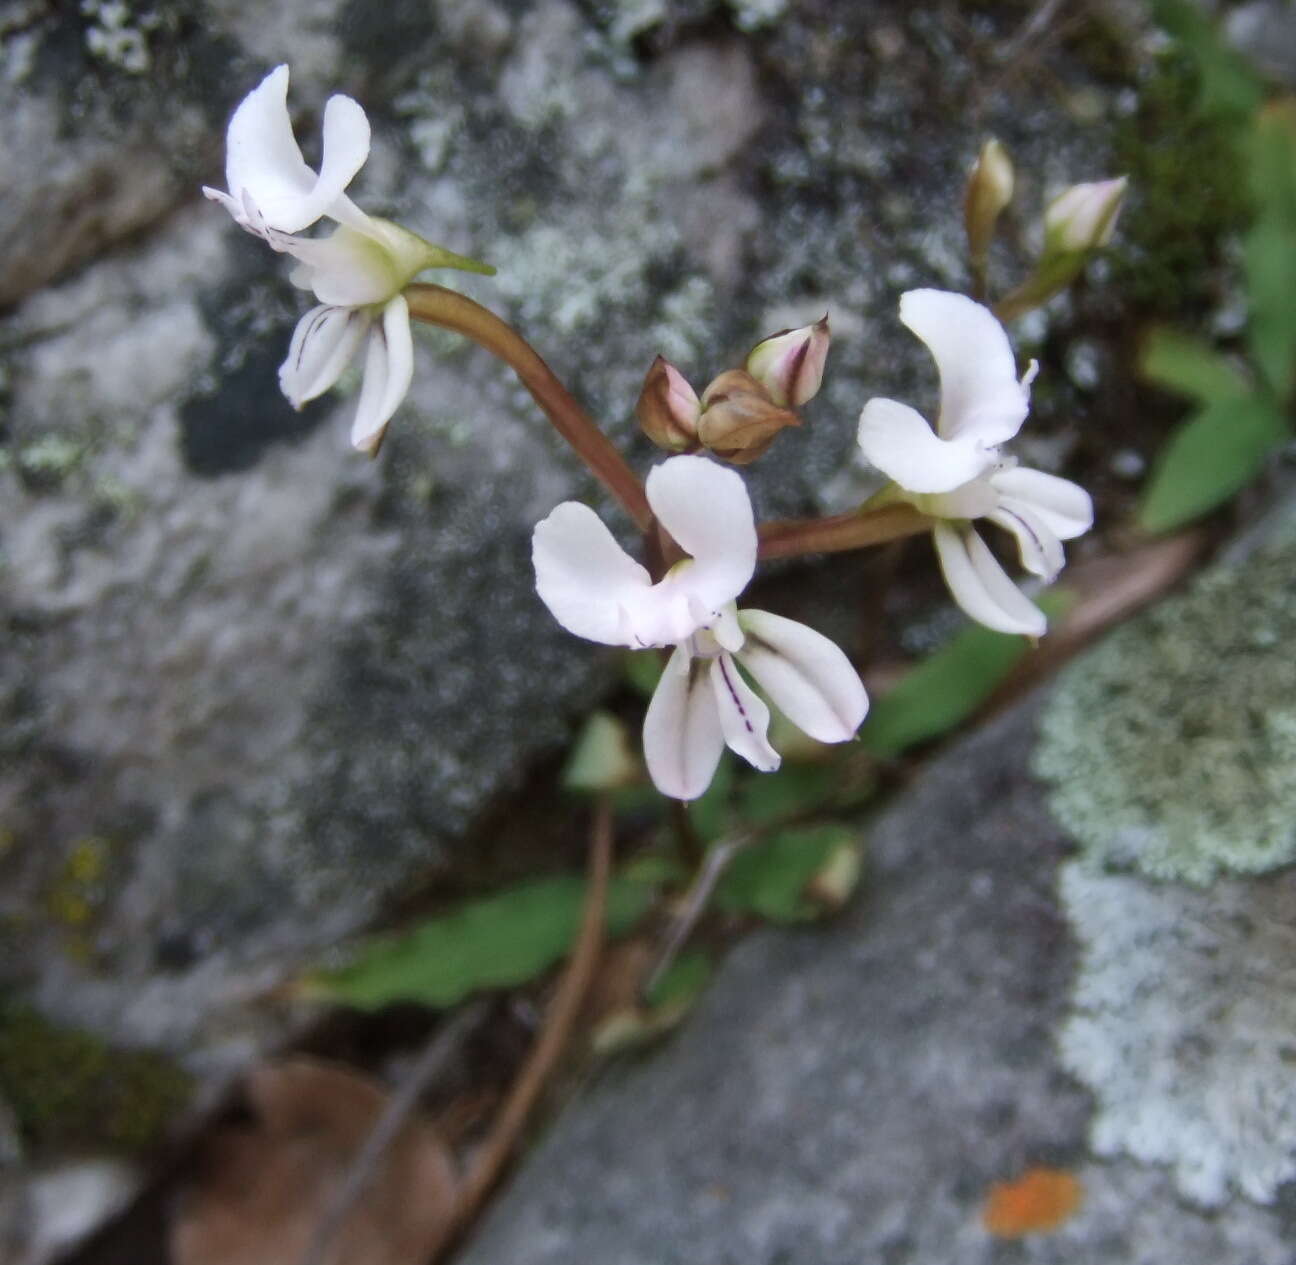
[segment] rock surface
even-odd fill
[[[957,202],[962,170],[985,130],[998,130],[1020,155],[1023,203],[1037,205],[1044,186],[1101,170],[1104,131],[1081,122],[1079,108],[1117,108],[1066,46],[1040,53],[1068,86],[983,93],[1013,19],[971,18],[967,38],[900,2],[859,14],[832,4],[579,5],[569,0],[384,5],[304,0],[274,9],[228,0],[153,8],[95,0],[71,14],[32,2],[7,12],[0,96],[9,112],[0,279],[0,390],[5,408],[0,496],[5,654],[0,678],[0,985],[114,1041],[163,1047],[199,1070],[235,1064],[282,1030],[282,1015],[254,1002],[308,957],[372,919],[391,896],[452,869],[465,831],[537,754],[556,750],[608,662],[554,627],[530,591],[528,531],[558,500],[589,488],[506,371],[449,336],[421,337],[413,391],[375,464],[345,451],[346,399],[331,395],[294,414],[278,392],[275,373],[302,302],[276,258],[196,195],[200,178],[218,183],[224,119],[269,64],[288,58],[308,153],[323,100],[336,89],[355,93],[374,121],[374,153],[354,191],[363,204],[499,266],[496,280],[469,279],[474,292],[513,317],[623,439],[643,372],[659,350],[702,383],[769,330],[831,310],[840,341],[830,388],[755,480],[764,513],[788,513],[837,497],[865,393],[911,386],[930,366],[892,316],[901,287],[961,282]]]
[[[460,1263],[614,1261],[621,1265],[828,1265],[1022,1262],[1091,1265],[1133,1260],[1148,1265],[1291,1265],[1290,1229],[1283,1214],[1239,1201],[1207,1216],[1183,1204],[1163,1170],[1086,1158],[1091,1100],[1059,1064],[1053,1033],[1066,1014],[1077,957],[1054,887],[1067,844],[1028,773],[1037,706],[1029,703],[947,752],[870,828],[870,870],[861,900],[830,928],[760,933],[737,949],[677,1040],[642,1066],[616,1066],[564,1115],[536,1148]],[[990,1237],[979,1218],[989,1186],[1037,1165],[1061,1166],[1076,1173],[1086,1192],[1081,1210],[1055,1233],[1010,1243]]]

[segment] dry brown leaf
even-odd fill
[[[351,1071],[302,1057],[254,1068],[248,1077],[247,1092],[256,1118],[250,1125],[227,1128],[210,1140],[197,1181],[187,1193],[172,1228],[172,1255],[176,1265],[297,1265],[304,1260],[356,1158],[388,1101],[384,1089]],[[320,1265],[414,1265],[427,1259],[451,1226],[458,1185],[451,1154],[437,1133],[425,1123],[411,1121],[396,1135],[320,1258]]]

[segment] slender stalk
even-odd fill
[[[612,851],[612,811],[607,794],[598,798],[591,832],[587,887],[581,925],[557,991],[547,1012],[541,1032],[468,1172],[455,1213],[456,1230],[461,1234],[500,1176],[547,1081],[567,1043],[593,977],[601,952]]]
[[[465,335],[511,366],[559,434],[573,447],[587,466],[620,503],[642,532],[648,529],[653,518],[642,485],[613,444],[567,390],[531,345],[502,319],[468,297],[434,284],[414,283],[403,291],[413,318]]]
[[[932,520],[909,504],[900,503],[864,512],[857,511],[817,520],[781,520],[760,524],[759,558],[763,559],[797,556],[805,554],[844,551],[884,543],[930,530]]]

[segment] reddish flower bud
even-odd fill
[[[746,371],[764,387],[775,404],[798,408],[816,395],[820,388],[830,341],[828,318],[826,314],[820,321],[800,328],[782,331],[758,343],[749,354],[746,364]]]
[[[670,452],[682,452],[696,448],[698,441],[697,429],[701,408],[698,397],[682,374],[658,354],[647,374],[635,411],[643,431],[656,445]]]
[[[791,409],[783,407],[770,398],[770,392],[750,374],[741,370],[729,370],[719,375],[704,392],[697,432],[701,443],[717,456],[734,464],[748,464],[763,454],[781,429],[800,424],[800,419]]]

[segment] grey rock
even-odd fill
[[[750,1265],[893,1265],[1019,1261],[1099,1265],[1128,1260],[1153,1265],[1288,1265],[1292,1252],[1280,1217],[1241,1203],[1208,1217],[1183,1207],[1166,1175],[1125,1162],[1100,1164],[1085,1158],[1090,1099],[1060,1067],[1051,1033],[1066,1011],[1076,956],[1054,893],[1055,872],[1067,846],[1027,771],[1036,710],[1031,703],[948,751],[872,825],[864,897],[830,928],[760,933],[738,948],[674,1044],[642,1065],[616,1067],[568,1109],[532,1154],[462,1260],[463,1265],[505,1260],[521,1265],[577,1260],[659,1265],[701,1261]],[[1069,1167],[1085,1186],[1084,1206],[1061,1230],[1010,1247],[982,1229],[979,1213],[989,1185],[1041,1164]]]
[[[930,370],[892,315],[903,285],[960,282],[957,210],[962,165],[988,128],[1014,143],[1028,200],[1058,180],[1101,170],[1102,131],[1077,127],[1045,92],[968,119],[961,109],[1012,27],[983,22],[965,47],[933,16],[898,3],[869,12],[760,4],[588,8],[563,0],[527,5],[300,0],[273,10],[238,0],[157,8],[92,2],[71,15],[23,4],[5,16],[6,170],[16,173],[0,225],[0,302],[26,294],[0,326],[0,391],[7,417],[0,477],[0,612],[8,637],[0,678],[0,984],[117,1042],[163,1046],[196,1068],[232,1067],[281,1033],[292,1012],[253,1003],[312,957],[377,916],[390,897],[457,865],[465,831],[539,754],[554,751],[607,676],[610,661],[557,629],[533,597],[527,553],[530,527],[560,499],[590,490],[507,371],[448,335],[421,338],[414,389],[376,464],[345,452],[345,400],[335,395],[292,413],[274,378],[301,301],[276,258],[196,196],[200,178],[219,183],[221,136],[228,111],[275,59],[290,59],[304,139],[329,91],[352,91],[374,119],[374,152],[354,192],[367,207],[500,266],[499,277],[464,285],[518,323],[642,465],[650,457],[630,418],[642,375],[659,350],[702,384],[766,332],[831,310],[842,348],[826,398],[753,479],[762,514],[829,508],[848,491],[853,419],[866,395]]]

